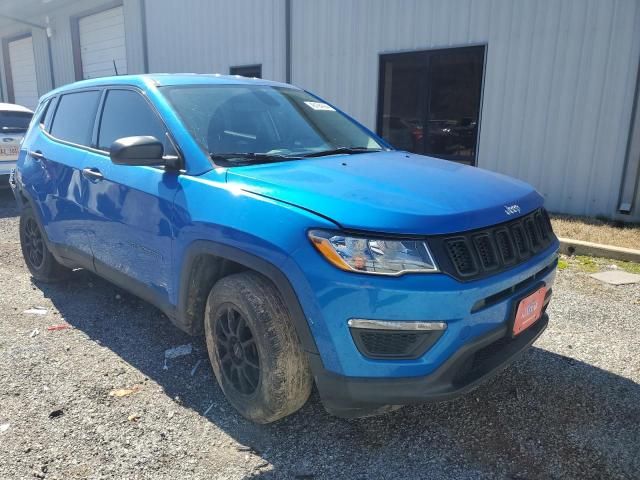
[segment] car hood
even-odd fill
[[[396,151],[341,155],[275,163],[228,168],[227,180],[234,188],[257,194],[298,206],[327,218],[346,229],[403,234],[439,234],[465,231],[504,222],[525,214],[542,205],[542,197],[529,185],[521,181],[493,172],[448,161]]]

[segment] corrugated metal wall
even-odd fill
[[[636,0],[547,0],[525,1],[499,0],[349,0],[327,0],[320,2],[300,0],[293,2],[293,82],[310,89],[340,106],[373,129],[376,121],[379,53],[473,44],[487,44],[487,52],[478,165],[526,180],[535,185],[546,198],[550,209],[569,213],[612,216],[616,209],[623,167],[640,52],[640,3]],[[636,205],[634,218],[640,221],[640,200]]]
[[[49,68],[46,41],[46,36],[43,30],[37,29],[31,29],[22,25],[13,25],[13,27],[0,32],[3,39],[27,33],[31,33],[32,37],[36,70],[36,76],[38,91],[40,95],[51,89],[51,77],[49,72]],[[1,77],[2,99],[7,101],[7,88],[6,77],[3,70]],[[0,65],[4,65],[4,54],[0,48]]]
[[[265,78],[282,81],[285,77],[285,16],[283,0],[240,0],[228,1],[188,0],[177,2],[170,0],[147,1],[147,21],[149,64],[150,72],[187,72],[228,74],[231,66],[262,64],[262,73]]]
[[[616,216],[640,53],[640,0],[292,0],[292,81],[332,101],[372,129],[376,125],[379,54],[384,53],[476,44],[486,44],[486,63],[478,162],[479,166],[508,174],[530,182],[544,195],[551,210],[577,214]],[[264,78],[285,80],[285,0],[183,0],[145,0],[149,72],[229,72],[229,67],[261,63]],[[51,39],[56,86],[75,81],[71,40],[70,17],[114,2],[102,0],[87,0],[58,8],[50,17],[54,33]],[[132,73],[144,71],[144,45],[141,0],[124,0],[128,71]],[[41,30],[33,29],[39,93],[50,89],[45,36]],[[618,218],[640,221],[640,187],[632,216]],[[0,31],[1,36],[25,32],[25,26]],[[42,24],[43,18],[29,19]]]
[[[71,28],[72,17],[79,16],[105,8],[114,6],[114,1],[96,0],[84,0],[80,2],[62,6],[49,15],[50,23],[53,33],[51,40],[51,54],[56,87],[75,81]],[[141,0],[123,0],[125,20],[127,61],[127,69],[129,73],[144,73],[144,58],[141,9]],[[44,94],[52,88],[49,64],[49,54],[44,30],[16,23],[9,28],[0,30],[0,37],[4,38],[29,31],[33,34],[34,50],[36,61],[36,72],[39,95]],[[40,25],[45,25],[45,15],[35,18],[24,19]],[[6,98],[6,78],[2,74],[2,91]]]

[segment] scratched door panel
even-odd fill
[[[97,180],[88,180],[84,202],[88,220],[87,230],[92,246],[97,272],[108,276],[114,270],[142,283],[163,297],[168,297],[171,255],[173,202],[177,185],[176,175],[159,168],[118,165],[113,164],[108,157],[95,153],[89,153],[86,162],[87,168],[98,169],[104,178]]]

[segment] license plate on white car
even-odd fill
[[[16,144],[11,146],[0,146],[0,161],[9,160],[13,161],[17,159],[19,147]]]

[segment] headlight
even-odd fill
[[[319,230],[313,230],[309,232],[309,237],[316,249],[331,263],[342,270],[383,275],[398,275],[409,272],[437,272],[438,270],[426,243],[421,240],[373,238],[343,235],[339,233]]]

